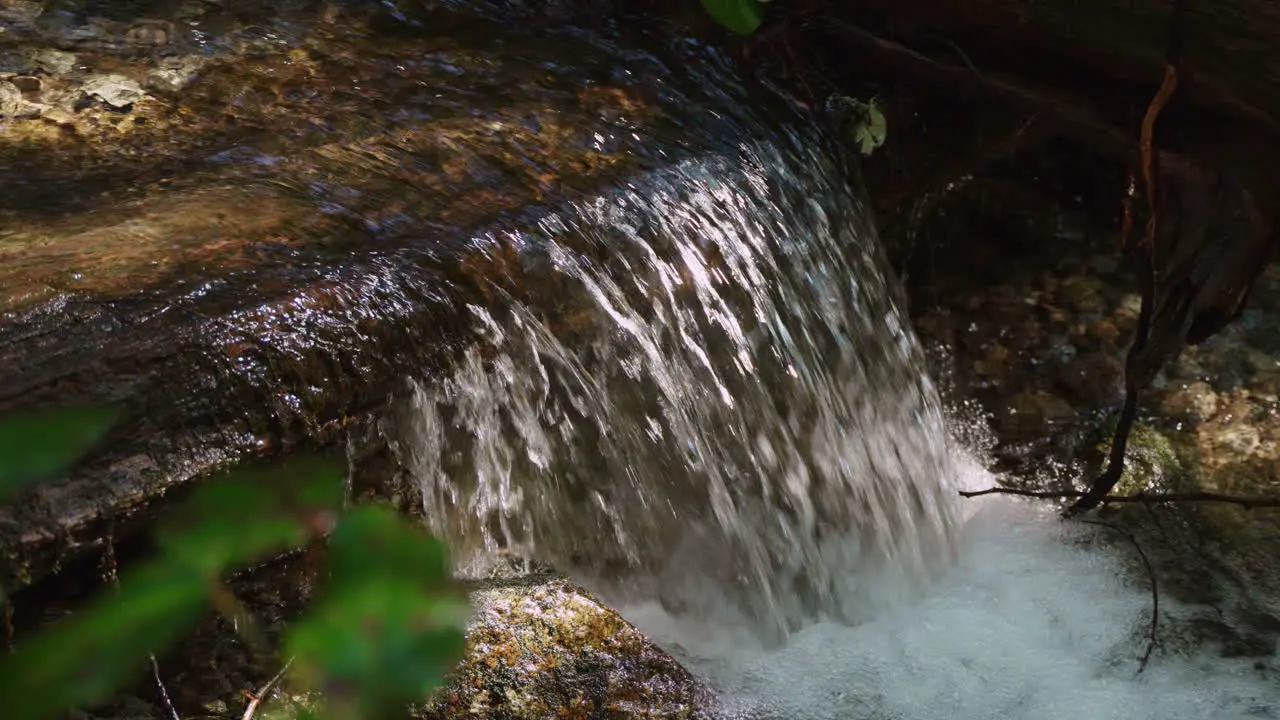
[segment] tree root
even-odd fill
[[[1251,511],[1255,507],[1280,507],[1280,497],[1237,495],[1224,495],[1224,493],[1196,491],[1198,492],[1140,492],[1136,495],[1105,495],[1098,499],[1098,505],[1110,505],[1110,503],[1135,502],[1145,505],[1156,505],[1163,502],[1220,502],[1226,505],[1237,505]],[[1074,497],[1082,498],[1090,494],[1073,488],[1066,491],[1037,491],[1033,489],[1003,488],[987,488],[974,491],[960,491],[960,497],[978,497],[986,495],[1013,495],[1021,497],[1037,497],[1043,500],[1067,500]]]
[[[1133,495],[1104,495],[1098,499],[1097,504],[1114,504],[1131,503],[1146,504],[1211,502],[1236,505],[1245,509],[1264,508],[1280,508],[1280,497],[1256,496],[1241,496],[1202,491],[1177,493],[1140,493]],[[967,498],[998,494],[1044,499],[1083,499],[1091,493],[1083,491],[1037,491],[998,487],[993,487],[976,491],[960,491],[959,495]]]
[[[1146,668],[1149,662],[1158,641],[1159,605],[1159,597],[1157,579],[1154,569],[1147,555],[1134,535],[1126,529],[1112,523],[1096,520],[1081,520],[1082,523],[1097,525],[1108,528],[1126,537],[1134,547],[1142,562],[1149,580],[1152,598],[1152,606],[1150,624],[1146,649],[1143,655],[1139,660],[1139,666],[1136,674],[1141,675]]]
[[[1114,435],[1106,470],[1094,482],[1090,489],[1064,512],[1064,517],[1073,517],[1095,508],[1111,491],[1123,476],[1127,441],[1135,418],[1140,390],[1168,358],[1167,353],[1159,352],[1151,353],[1145,352],[1151,339],[1152,320],[1163,291],[1158,285],[1161,270],[1157,265],[1157,241],[1164,216],[1164,209],[1160,190],[1159,161],[1154,139],[1155,124],[1178,87],[1177,63],[1181,49],[1181,0],[1175,6],[1168,57],[1161,84],[1144,113],[1139,135],[1139,160],[1141,179],[1147,202],[1147,218],[1141,243],[1135,250],[1135,255],[1144,266],[1140,269],[1142,297],[1141,309],[1134,341],[1129,350],[1125,371],[1126,394],[1123,409]],[[1122,244],[1128,245],[1131,226],[1132,185],[1124,198],[1124,212],[1122,228]],[[1169,347],[1164,339],[1156,338],[1157,349]]]

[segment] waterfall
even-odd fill
[[[728,612],[762,637],[777,639],[819,616],[854,621],[948,565],[957,524],[952,453],[936,391],[923,370],[922,352],[908,324],[898,286],[887,268],[867,206],[815,130],[737,123],[740,138],[650,172],[543,217],[530,227],[477,236],[474,248],[515,256],[522,282],[493,287],[490,303],[468,303],[475,340],[445,376],[415,378],[405,409],[389,431],[401,459],[420,484],[430,524],[450,540],[465,566],[500,548],[553,564],[608,597],[651,598],[678,614],[702,621]],[[877,582],[889,571],[898,582]]]

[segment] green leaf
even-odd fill
[[[344,516],[329,538],[329,565],[333,584],[355,584],[378,581],[384,578],[406,578],[425,589],[437,589],[452,586],[446,550],[442,542],[430,536],[402,515],[388,508],[375,506],[363,506],[352,509]]]
[[[388,578],[370,585],[344,587],[311,610],[310,615],[291,626],[286,637],[286,652],[296,658],[294,677],[307,686],[325,692],[326,702],[353,709],[358,717],[378,717],[390,709],[427,698],[438,687],[463,656],[465,645],[464,625],[467,609],[464,601],[423,590],[413,582]]]
[[[149,652],[161,653],[172,645],[192,627],[204,611],[206,594],[203,578],[178,564],[153,562],[121,577],[119,594],[108,588],[84,611],[39,634],[0,664],[0,697],[4,697],[5,717],[40,720],[61,715],[68,707],[102,703],[143,670]]]
[[[241,471],[206,482],[174,517],[157,532],[157,543],[164,554],[199,570],[207,577],[215,576],[227,569],[256,561],[306,542],[318,532],[325,530],[343,501],[343,475],[334,465],[300,458],[270,470]]]
[[[463,593],[452,585],[443,546],[393,511],[377,507],[360,507],[343,518],[329,539],[331,573],[326,591],[308,613],[288,630],[285,641],[287,654],[295,657],[294,677],[311,688],[324,691],[331,710],[341,717],[376,717],[389,710],[424,699],[443,683],[446,675],[462,658],[465,645],[464,627],[471,610]]]
[[[731,31],[740,35],[749,36],[757,30],[762,21],[762,10],[757,0],[701,0],[703,6],[712,17],[720,24]]]
[[[65,470],[98,441],[114,423],[120,414],[115,408],[41,410],[19,414],[10,414],[0,419],[0,500],[4,500],[32,483],[48,479]]]
[[[874,101],[870,101],[862,106],[863,114],[855,128],[855,140],[859,145],[860,152],[864,155],[869,155],[883,144],[887,137],[887,120]]]

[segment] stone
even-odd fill
[[[125,76],[113,74],[93,76],[81,87],[84,95],[100,100],[107,105],[115,109],[126,109],[148,96],[137,82]]]
[[[38,116],[43,110],[44,106],[26,101],[20,89],[13,82],[6,80],[0,80],[0,117],[17,118]]]
[[[31,55],[32,63],[31,71],[36,71],[51,75],[58,75],[70,73],[76,68],[77,58],[73,53],[51,48],[35,50]]]
[[[1104,288],[1103,283],[1096,278],[1082,275],[1064,278],[1059,288],[1059,300],[1075,311],[1081,313],[1097,313],[1103,310],[1102,292]]]
[[[123,42],[129,49],[147,49],[167,45],[173,37],[174,27],[172,23],[164,20],[139,20],[125,30],[123,36]]]
[[[1124,472],[1113,493],[1119,495],[1128,495],[1146,491],[1172,490],[1185,474],[1174,447],[1169,438],[1157,430],[1143,423],[1135,423],[1128,440]],[[1096,447],[1100,455],[1105,458],[1110,451],[1112,438],[1110,436]]]
[[[38,92],[42,87],[42,82],[39,77],[29,76],[15,76],[8,79],[11,83],[23,92]]]
[[[1055,376],[1056,383],[1074,399],[1089,407],[1096,408],[1110,407],[1121,402],[1124,396],[1124,366],[1121,360],[1111,354],[1095,351],[1083,355],[1060,366]]]
[[[1206,421],[1217,411],[1218,397],[1209,384],[1203,381],[1193,381],[1169,388],[1164,394],[1159,406],[1162,414],[1176,421],[1199,423]]]
[[[189,56],[177,58],[166,58],[160,66],[149,71],[146,81],[146,88],[160,92],[175,93],[183,89],[195,79],[199,71],[207,62],[205,58],[198,56]]]
[[[0,22],[24,25],[32,23],[44,12],[43,4],[35,0],[0,0]]]
[[[0,80],[0,116],[5,117],[13,117],[17,115],[24,101],[21,91],[13,83],[6,80]]]
[[[626,620],[580,588],[562,579],[552,578],[532,586],[520,585],[483,590],[472,596],[476,611],[468,635],[468,654],[447,687],[417,716],[426,719],[476,718],[623,717],[706,718],[711,695],[679,662],[657,647]]]
[[[0,54],[0,71],[16,74],[35,75],[33,74],[56,75],[67,74],[76,68],[76,56],[72,53],[50,48],[21,47]]]
[[[1054,426],[1064,424],[1076,419],[1076,412],[1069,403],[1060,396],[1044,390],[1029,390],[1014,395],[996,414],[994,418],[998,429],[1010,439],[1017,441],[1034,440],[1051,432]]]

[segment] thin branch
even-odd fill
[[[6,651],[11,654],[14,652],[14,635],[15,631],[14,620],[14,610],[12,598],[6,594],[0,598],[0,620],[3,624],[4,639]]]
[[[1136,503],[1147,504],[1193,502],[1213,502],[1237,505],[1248,509],[1257,508],[1280,508],[1280,497],[1254,496],[1240,496],[1201,491],[1176,493],[1140,493],[1133,495],[1107,495],[1099,502],[1103,504],[1116,503]],[[1012,488],[994,487],[976,491],[960,491],[959,495],[966,498],[997,494],[1011,495],[1044,499],[1070,499],[1083,497],[1088,493],[1081,491],[1037,491]]]
[[[277,682],[281,679],[293,662],[293,658],[290,658],[275,676],[273,677],[254,694],[252,695],[249,703],[242,717],[242,720],[252,720],[254,714],[260,704],[268,695]]]
[[[1147,648],[1141,658],[1137,674],[1141,675],[1147,666],[1158,640],[1159,598],[1156,575],[1148,557],[1138,541],[1133,534],[1117,525],[1103,521],[1086,519],[1079,522],[1106,527],[1124,536],[1131,542],[1138,554],[1146,570],[1150,583],[1152,599],[1152,608]]]
[[[181,720],[180,716],[174,706],[161,677],[160,671],[157,660],[154,653],[150,653],[149,657],[153,673],[153,678],[159,691],[162,702],[170,720]]]

